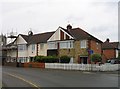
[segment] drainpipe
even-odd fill
[[[60,58],[59,51],[60,47],[59,46],[59,42],[57,42],[57,55],[59,59],[59,64],[60,62]]]
[[[37,42],[36,49],[36,56],[38,56],[38,44]]]

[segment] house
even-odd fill
[[[61,27],[58,27],[58,28],[54,33],[47,41],[48,44],[47,55],[55,55],[60,56],[67,55],[71,58],[71,62],[78,63],[83,63],[85,64],[90,63],[90,53],[96,53],[101,54],[102,50],[101,49],[102,45],[102,41],[101,41],[93,36],[86,32],[80,28],[71,28],[73,27],[69,24],[66,29]]]
[[[107,62],[105,61],[113,58],[117,58],[118,56],[118,55],[120,48],[120,43],[118,42],[110,42],[110,40],[108,38],[102,45],[102,52],[103,58],[103,62]]]
[[[4,64],[3,63],[4,58],[5,59],[7,55],[6,50],[2,49],[5,47],[6,43],[6,36],[2,34],[1,36],[0,34],[0,60],[1,62],[0,63]]]
[[[67,28],[58,27],[58,28],[56,31],[43,33],[37,34],[33,34],[33,32],[31,31],[29,31],[28,35],[19,34],[15,40],[11,44],[7,45],[8,50],[7,51],[8,61],[13,61],[17,60],[19,62],[29,62],[34,61],[34,57],[38,55],[47,56],[51,55],[55,56],[59,56],[67,55],[71,58],[70,62],[73,63],[83,63],[85,64],[90,63],[90,56],[92,53],[96,53],[101,54],[102,50],[101,49],[102,45],[102,41],[101,41],[83,30],[80,28],[72,28],[72,26],[71,25],[67,25]]]
[[[34,61],[33,57],[38,56],[36,55],[40,55],[47,56],[47,41],[49,38],[54,32],[49,32],[37,34],[33,34],[33,32],[31,31],[29,31],[28,35],[19,34],[16,39],[12,43],[8,44],[6,48],[7,48],[7,61],[9,62],[13,62],[15,61],[25,63],[23,62],[27,62]]]

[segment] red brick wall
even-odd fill
[[[107,50],[103,50],[103,54],[105,57],[105,59],[115,58],[115,55],[116,53],[114,49],[109,49]]]
[[[60,30],[60,40],[64,40],[64,32]]]
[[[90,43],[91,44],[90,47],[92,51],[93,49],[94,53],[102,54],[101,53],[101,43],[98,43],[98,46],[97,43],[98,42],[91,40]]]

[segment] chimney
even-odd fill
[[[109,38],[108,39],[107,37],[106,42],[110,43],[108,42],[110,41]]]
[[[67,27],[68,32],[71,28],[72,30],[72,27],[69,23],[67,26]]]
[[[32,30],[31,32],[30,30],[28,33],[28,36],[32,36],[33,34]]]

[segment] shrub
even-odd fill
[[[60,59],[60,63],[69,63],[70,61],[70,57],[69,57],[65,55],[66,56],[61,56]]]
[[[58,57],[54,56],[46,56],[42,57],[43,62],[46,63],[53,63],[58,62],[59,58],[58,60]]]
[[[102,58],[100,54],[92,54],[91,57],[92,62],[101,62]]]
[[[34,62],[43,62],[42,58],[45,56],[35,56],[34,58]]]

